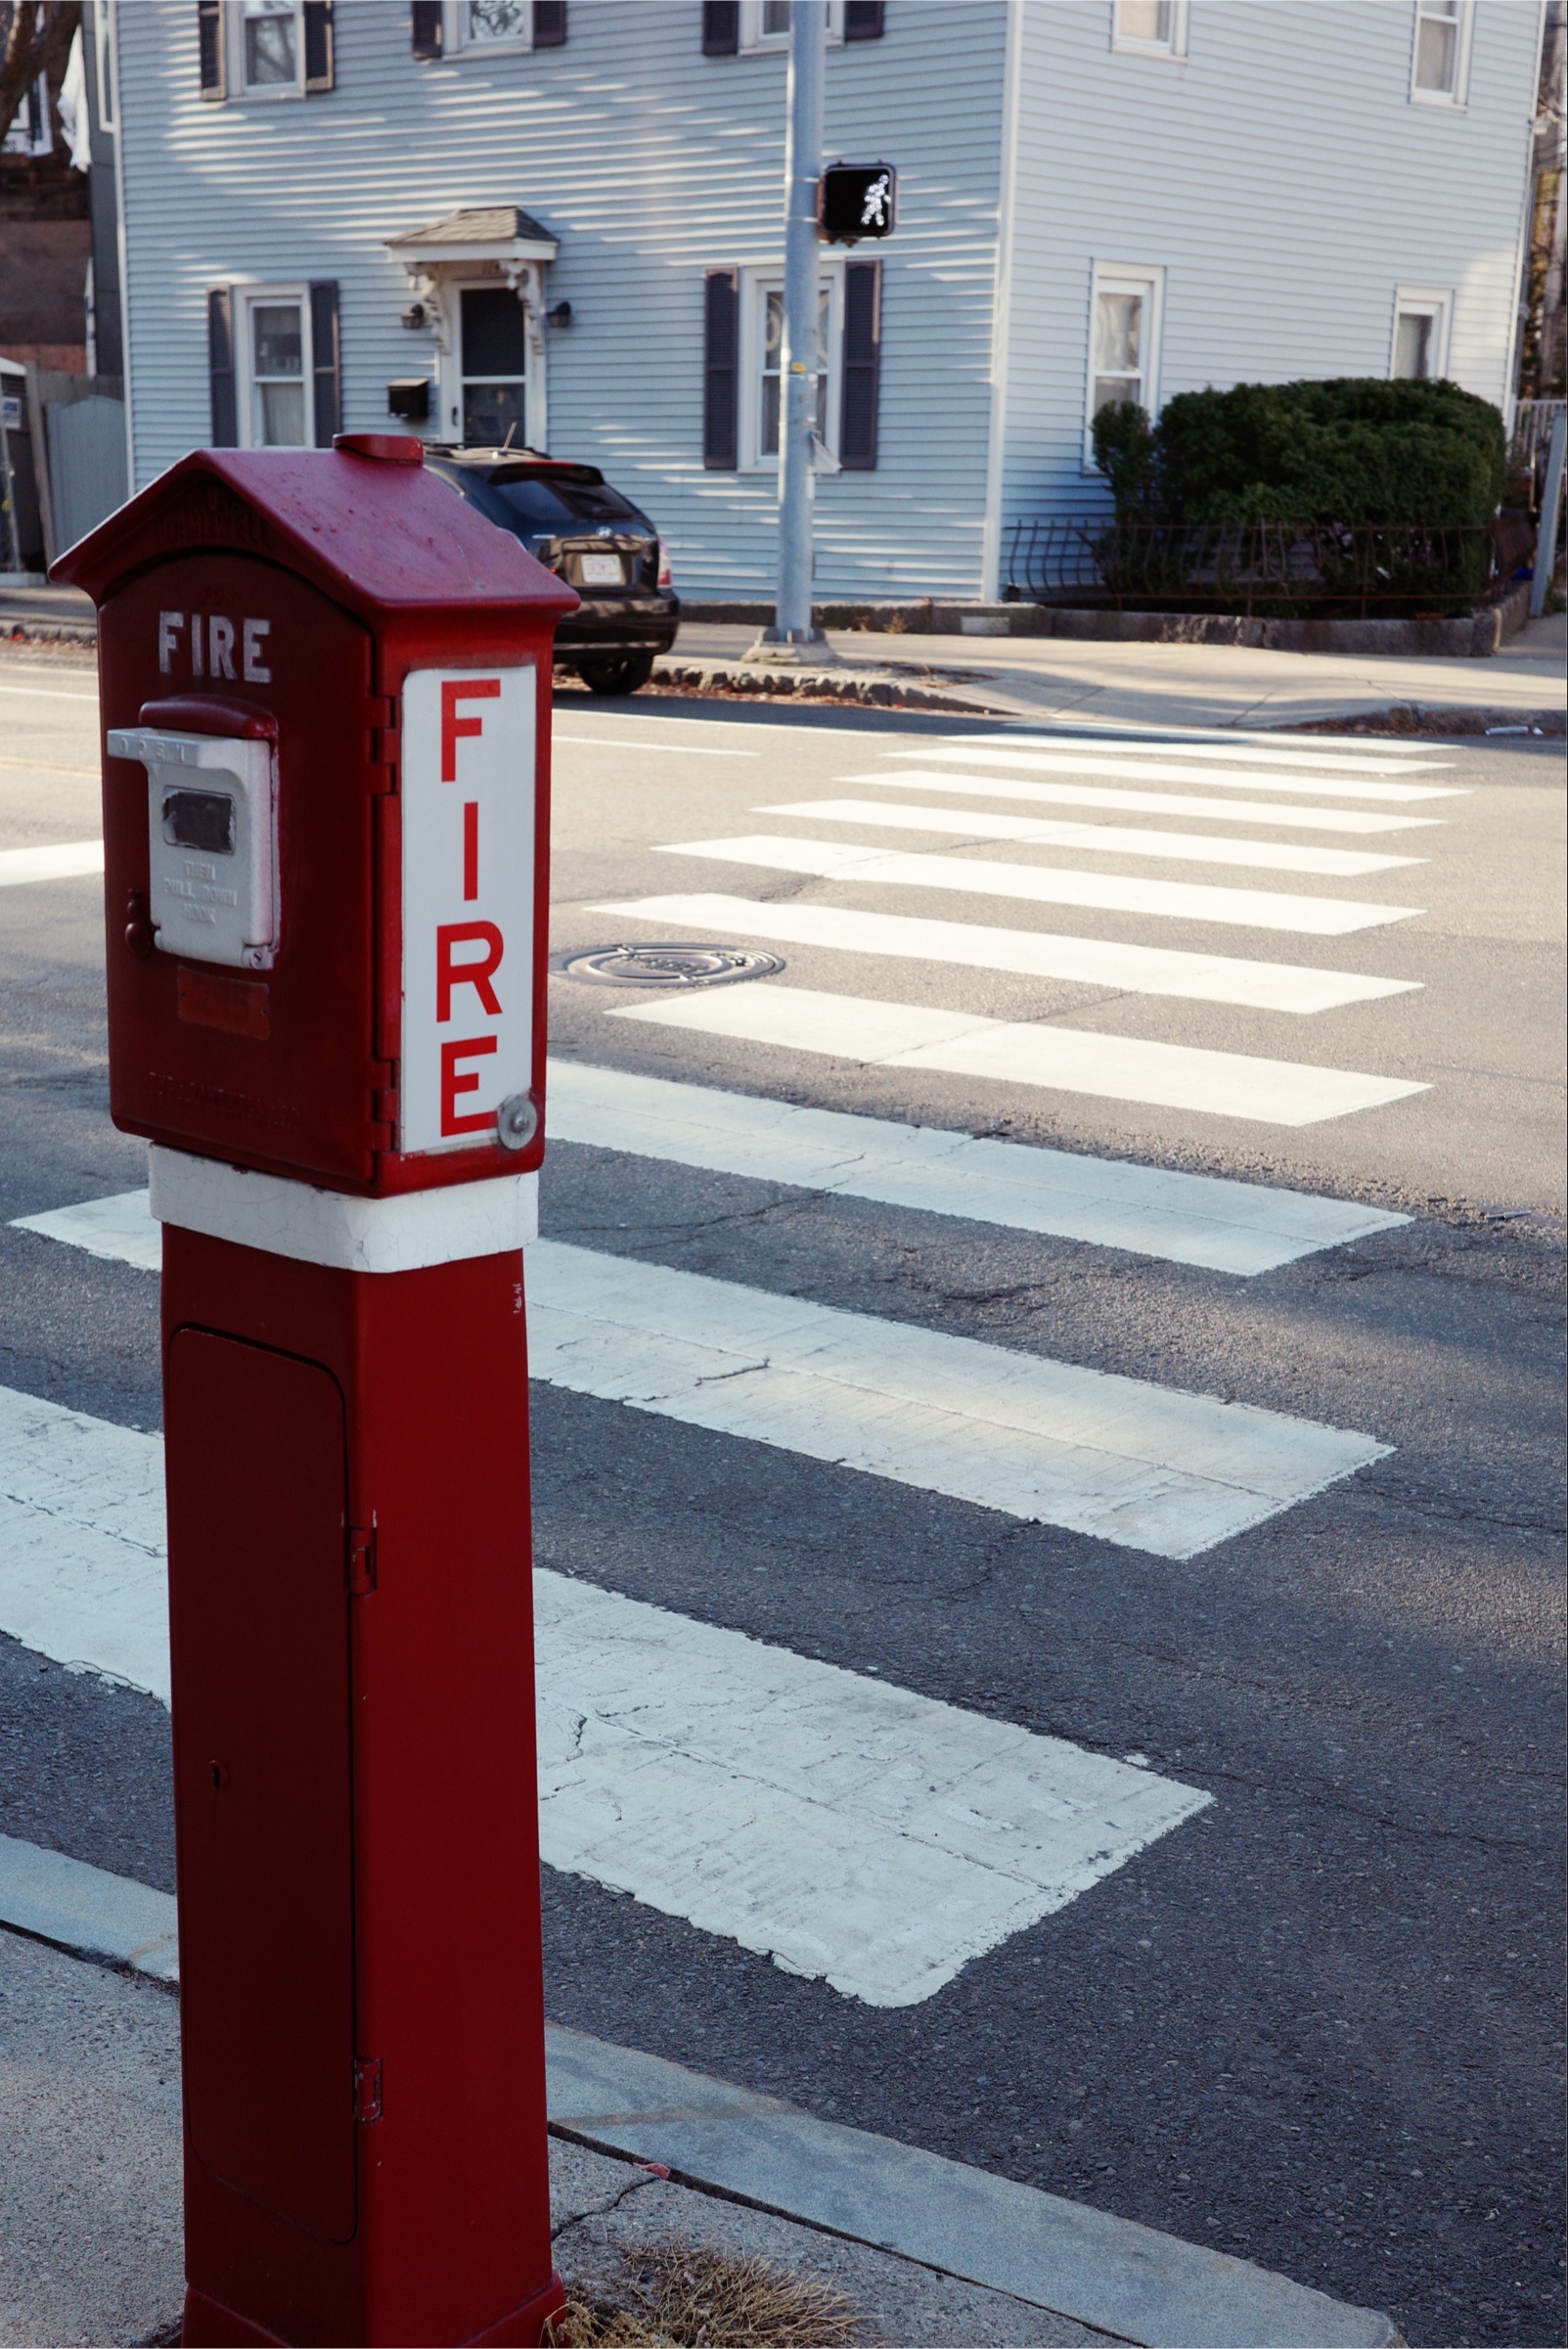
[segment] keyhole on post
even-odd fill
[[[215,1788],[220,1788],[228,1784],[229,1774],[226,1767],[216,1760],[212,1760],[208,1765],[211,1784]]]

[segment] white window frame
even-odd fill
[[[466,56],[482,59],[529,54],[533,48],[533,12],[530,0],[525,0],[523,11],[524,28],[522,32],[503,38],[473,38],[470,29],[470,0],[443,0],[442,54],[447,58]]]
[[[241,447],[286,446],[314,447],[314,360],[309,285],[302,283],[271,285],[238,283],[232,288],[235,301],[236,419]],[[285,302],[296,304],[300,313],[304,437],[298,444],[262,443],[254,437],[254,377],[252,312],[256,307]]]
[[[1444,15],[1427,0],[1413,0],[1409,98],[1411,104],[1454,112],[1463,111],[1467,103],[1467,91],[1474,22],[1474,0],[1457,0],[1457,16],[1443,19],[1455,24],[1455,83],[1452,91],[1435,90],[1419,85],[1416,78],[1422,22]]]
[[[115,0],[95,0],[93,20],[96,90],[99,128],[107,134],[113,134],[117,127],[116,103],[116,56]]]
[[[54,113],[46,76],[40,73],[22,94],[13,121],[0,146],[0,152],[39,158],[52,154],[54,139]],[[35,114],[38,125],[36,133],[31,127]]]
[[[1148,39],[1123,30],[1124,0],[1111,0],[1111,48],[1115,52],[1185,62],[1187,52],[1188,0],[1170,0],[1170,35],[1165,41]]]
[[[1421,380],[1395,377],[1398,352],[1399,323],[1402,315],[1422,315],[1434,320],[1430,348],[1432,367],[1429,380],[1439,380],[1448,374],[1454,296],[1454,290],[1401,286],[1396,288],[1391,325],[1388,368],[1389,380]]]
[[[763,358],[765,354],[765,305],[768,293],[784,291],[784,275],[783,264],[743,267],[739,272],[739,470],[745,473],[778,474],[780,459],[777,453],[764,453],[761,447]],[[825,439],[829,451],[836,458],[840,426],[844,300],[844,260],[841,254],[825,253],[819,256],[819,277],[829,289],[829,315],[825,367],[828,388]]]
[[[739,45],[740,54],[746,56],[787,53],[789,44],[789,32],[768,33],[763,32],[764,0],[740,0]],[[833,46],[843,42],[844,0],[828,0],[828,45]]]
[[[1083,444],[1083,472],[1098,475],[1093,443],[1096,382],[1095,337],[1098,298],[1101,293],[1139,293],[1145,298],[1142,380],[1144,396],[1141,403],[1152,421],[1160,410],[1160,371],[1165,287],[1164,265],[1125,264],[1098,261],[1093,264],[1087,323]]]
[[[277,12],[292,14],[294,27],[295,79],[292,83],[250,85],[246,81],[245,0],[226,0],[225,21],[223,28],[229,98],[248,105],[302,100],[305,95],[305,37],[303,0],[291,0],[291,10]]]

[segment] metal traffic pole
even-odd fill
[[[781,372],[779,581],[774,628],[765,630],[748,657],[766,660],[809,659],[814,665],[827,656],[826,639],[812,627],[812,530],[819,375],[824,363],[820,338],[818,198],[822,164],[828,0],[791,0],[787,90],[784,315]]]

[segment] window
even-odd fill
[[[302,42],[297,0],[241,0],[240,60],[243,88],[247,95],[294,95],[301,87]]]
[[[465,46],[497,45],[518,48],[531,46],[532,23],[532,0],[465,0],[462,38]]]
[[[1112,0],[1112,47],[1116,50],[1169,58],[1184,58],[1187,52],[1187,0]]]
[[[523,306],[518,294],[503,285],[462,289],[460,296],[462,439],[467,446],[526,446],[526,405],[527,339]]]
[[[241,296],[244,319],[242,344],[246,380],[244,415],[246,444],[252,447],[306,447],[312,445],[307,397],[310,370],[308,308],[302,289],[290,292],[246,292]]]
[[[0,145],[0,153],[38,157],[46,157],[52,152],[54,132],[46,76],[40,74],[21,98],[11,125]]]
[[[1396,294],[1390,373],[1393,379],[1431,381],[1447,373],[1449,334],[1453,298],[1451,291],[1399,288]]]
[[[740,0],[739,37],[740,51],[745,52],[787,50],[790,30],[789,0]],[[828,0],[828,39],[829,43],[840,43],[844,36],[844,0]]]
[[[1092,422],[1100,407],[1133,400],[1152,416],[1158,405],[1157,372],[1163,286],[1163,271],[1128,269],[1098,263],[1094,273],[1090,329],[1090,359],[1085,429],[1085,463],[1093,463]]]
[[[1472,13],[1471,0],[1416,0],[1411,99],[1416,103],[1455,106],[1463,105],[1467,78]]]
[[[779,460],[782,412],[782,357],[784,335],[784,281],[782,271],[742,271],[740,464],[744,468],[775,468]],[[836,452],[842,353],[843,264],[826,266],[820,276],[816,429],[829,449]]]

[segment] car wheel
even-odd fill
[[[648,683],[653,671],[654,655],[650,651],[611,658],[580,661],[577,665],[579,674],[590,692],[599,695],[615,696],[632,694]]]

